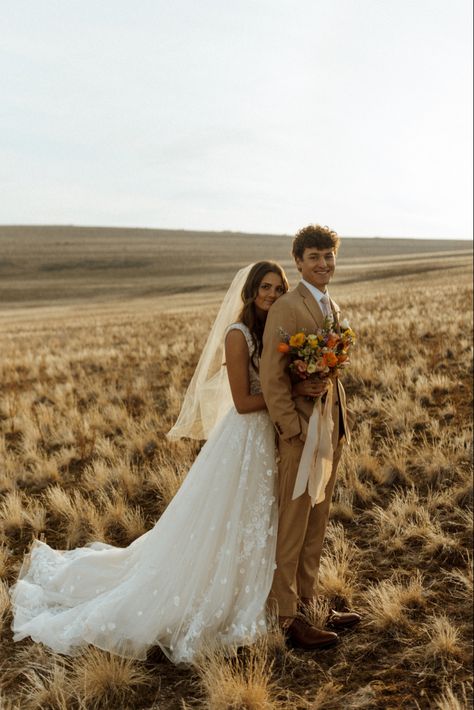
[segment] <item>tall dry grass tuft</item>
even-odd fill
[[[329,710],[329,708],[345,708],[354,707],[345,704],[343,693],[343,689],[344,687],[342,683],[337,683],[332,680],[325,680],[323,679],[315,692],[307,701],[307,710]],[[299,706],[293,706],[296,707],[305,707],[302,702]]]
[[[3,627],[7,625],[7,623],[10,619],[11,606],[10,599],[8,591],[8,587],[6,583],[0,580],[0,630],[3,630]]]
[[[0,707],[4,710],[19,710],[19,706],[17,705],[15,701],[10,698],[9,699],[4,691],[0,686]]]
[[[435,698],[433,708],[436,710],[467,710],[471,705],[468,699],[468,693],[465,686],[463,686],[460,693],[456,693],[452,686],[448,684],[437,698]]]
[[[306,618],[311,624],[320,629],[324,628],[330,613],[330,607],[331,607],[329,599],[322,595],[318,595],[307,605],[303,607],[303,613]]]
[[[51,521],[59,533],[60,537],[59,543],[67,549],[82,546],[92,541],[102,538],[104,534],[103,519],[95,504],[86,498],[77,490],[69,493],[58,486],[53,486],[46,491],[46,496],[49,506]]]
[[[150,683],[151,675],[140,662],[115,656],[95,648],[90,648],[75,660],[71,672],[68,677],[68,687],[70,696],[90,710],[99,710],[99,708],[117,708],[134,707],[136,703],[136,694],[145,686]]]
[[[76,705],[70,695],[67,669],[63,662],[59,661],[54,661],[46,668],[31,668],[24,671],[22,680],[21,707],[27,710],[67,710]]]
[[[102,497],[100,501],[102,504],[102,522],[106,537],[119,544],[128,544],[144,533],[147,528],[142,510],[136,506],[132,506],[123,498],[118,493],[110,498],[106,497]]]
[[[189,468],[185,463],[177,463],[167,460],[162,455],[155,464],[156,467],[150,477],[150,484],[158,497],[164,510],[172,499],[180,487],[184,479]]]
[[[444,571],[444,575],[451,594],[455,597],[468,601],[472,600],[474,589],[474,580],[472,556],[469,553],[466,557],[466,565],[465,569],[458,568],[448,571]]]
[[[342,607],[351,604],[355,589],[355,582],[358,564],[356,559],[357,551],[354,543],[348,540],[346,532],[342,524],[330,522],[327,528],[325,546],[320,564],[319,576],[320,590],[323,595],[328,598],[335,607]]]
[[[458,659],[462,657],[463,653],[460,637],[460,633],[452,621],[446,615],[443,614],[439,615],[433,615],[424,626],[424,630],[426,634],[428,641],[425,647],[425,652],[427,656],[435,659],[446,660]]]
[[[410,626],[410,609],[421,610],[427,605],[427,594],[423,586],[423,580],[419,573],[407,582],[401,580],[396,576],[392,579],[387,579],[369,586],[363,594],[363,598],[368,615],[368,621],[376,630],[397,635],[407,630]]]
[[[379,506],[374,506],[372,510],[368,511],[368,515],[375,521],[377,536],[389,554],[411,551],[418,557],[422,554],[428,557],[456,552],[459,548],[458,542],[450,535],[444,531],[440,523],[432,517],[428,507],[421,504],[420,495],[413,486],[406,490],[395,490],[386,508]]]
[[[26,506],[24,497],[18,491],[14,490],[5,495],[3,501],[0,505],[0,530],[6,538],[10,538],[16,545],[22,540],[30,538],[31,528],[30,517]]]
[[[274,611],[267,610],[267,617],[266,621],[267,627],[267,631],[265,639],[265,645],[269,660],[270,659],[275,663],[285,662],[286,650],[287,652],[285,635],[284,631],[278,621],[278,617]]]
[[[32,498],[27,505],[27,511],[28,521],[31,527],[32,532],[36,537],[46,530],[47,524],[47,511],[42,502]]]
[[[281,702],[277,699],[278,689],[272,678],[272,664],[268,656],[268,649],[265,639],[261,639],[253,646],[231,655],[218,649],[211,650],[202,656],[198,665],[198,669],[204,694],[202,707],[208,710],[239,710],[243,708],[247,710],[284,710]]]
[[[8,573],[9,567],[9,562],[11,554],[7,546],[1,543],[0,548],[0,580],[6,577]]]

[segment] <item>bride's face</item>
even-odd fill
[[[257,294],[254,303],[257,310],[267,313],[271,306],[285,291],[284,285],[280,276],[273,272],[268,272],[263,278],[259,286]]]

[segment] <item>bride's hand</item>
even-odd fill
[[[294,397],[298,396],[317,397],[321,396],[328,389],[328,383],[327,379],[321,379],[309,379],[303,380],[294,385],[292,389],[292,396]]]

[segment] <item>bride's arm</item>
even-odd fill
[[[227,334],[225,342],[225,352],[227,369],[231,392],[236,410],[241,414],[253,412],[266,409],[265,401],[262,394],[250,395],[249,369],[249,353],[247,343],[243,334],[240,330],[234,329]]]

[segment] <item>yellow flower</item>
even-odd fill
[[[289,343],[291,347],[301,347],[305,342],[306,337],[304,333],[300,332],[295,334],[290,337]]]

